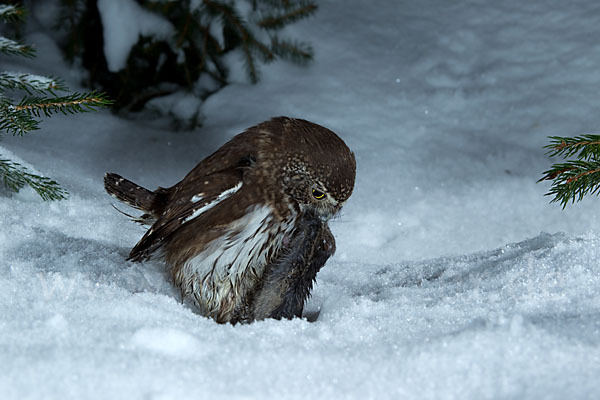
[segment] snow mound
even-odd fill
[[[170,22],[156,14],[148,11],[132,0],[98,0],[97,4],[103,26],[104,52],[110,72],[116,72],[125,67],[130,50],[139,39],[140,35],[149,36],[154,36],[161,39],[170,39],[176,31]]]
[[[142,328],[135,332],[131,340],[133,345],[143,350],[148,350],[163,354],[170,356],[188,357],[192,355],[196,357],[203,352],[203,347],[201,342],[193,336],[183,331],[165,328]]]
[[[456,257],[383,265],[336,261],[329,263],[318,276],[318,283],[306,313],[318,316],[313,324],[305,320],[267,321],[241,326],[220,325],[197,315],[178,301],[175,293],[150,285],[144,277],[160,265],[127,266],[107,245],[41,232],[47,247],[23,244],[2,255],[11,267],[0,276],[0,305],[5,311],[0,329],[5,360],[0,367],[0,387],[10,389],[8,398],[42,397],[53,398],[65,397],[64,378],[78,379],[68,387],[70,394],[88,398],[165,396],[171,399],[182,395],[221,398],[248,396],[266,398],[321,396],[364,398],[376,394],[376,398],[488,398],[492,397],[549,398],[579,398],[592,391],[594,378],[600,371],[600,316],[596,299],[600,294],[599,239],[592,237],[573,237],[563,234],[545,234],[495,250]],[[31,386],[30,382],[42,377],[46,384]],[[95,387],[103,387],[102,393],[92,394]]]

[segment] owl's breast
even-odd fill
[[[190,295],[202,314],[213,317],[219,322],[228,322],[245,295],[257,285],[263,274],[265,266],[276,256],[294,228],[295,217],[284,219],[278,218],[268,205],[254,206],[241,218],[234,221],[225,229],[224,234],[210,242],[203,250],[186,261],[174,278],[185,295]]]

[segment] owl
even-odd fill
[[[353,191],[356,171],[355,157],[343,140],[330,130],[305,120],[285,117],[277,117],[250,128],[234,137],[215,152],[203,160],[175,185],[150,191],[116,174],[106,173],[104,181],[106,191],[127,204],[144,212],[137,221],[151,226],[131,251],[127,260],[138,262],[153,258],[164,259],[174,284],[180,289],[183,299],[190,300],[200,313],[220,323],[250,322],[267,318],[291,318],[301,315],[318,271],[335,251],[335,241],[327,222],[338,213]]]

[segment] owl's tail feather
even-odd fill
[[[107,173],[104,178],[104,182],[105,190],[111,195],[115,197],[119,200],[156,218],[163,212],[165,201],[165,194],[158,190],[154,192],[140,186],[124,178],[117,174],[111,173]]]

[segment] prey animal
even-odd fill
[[[130,253],[128,260],[139,262],[154,257],[163,259],[175,285],[180,289],[183,299],[191,300],[200,313],[221,323],[249,322],[267,318],[291,318],[301,315],[318,271],[335,251],[335,240],[328,226],[328,220],[338,213],[353,191],[356,169],[355,157],[343,140],[332,131],[309,121],[284,117],[277,117],[250,128],[234,137],[215,152],[203,160],[175,185],[150,191],[116,174],[106,173],[104,184],[108,193],[145,213],[136,221],[152,225]]]

